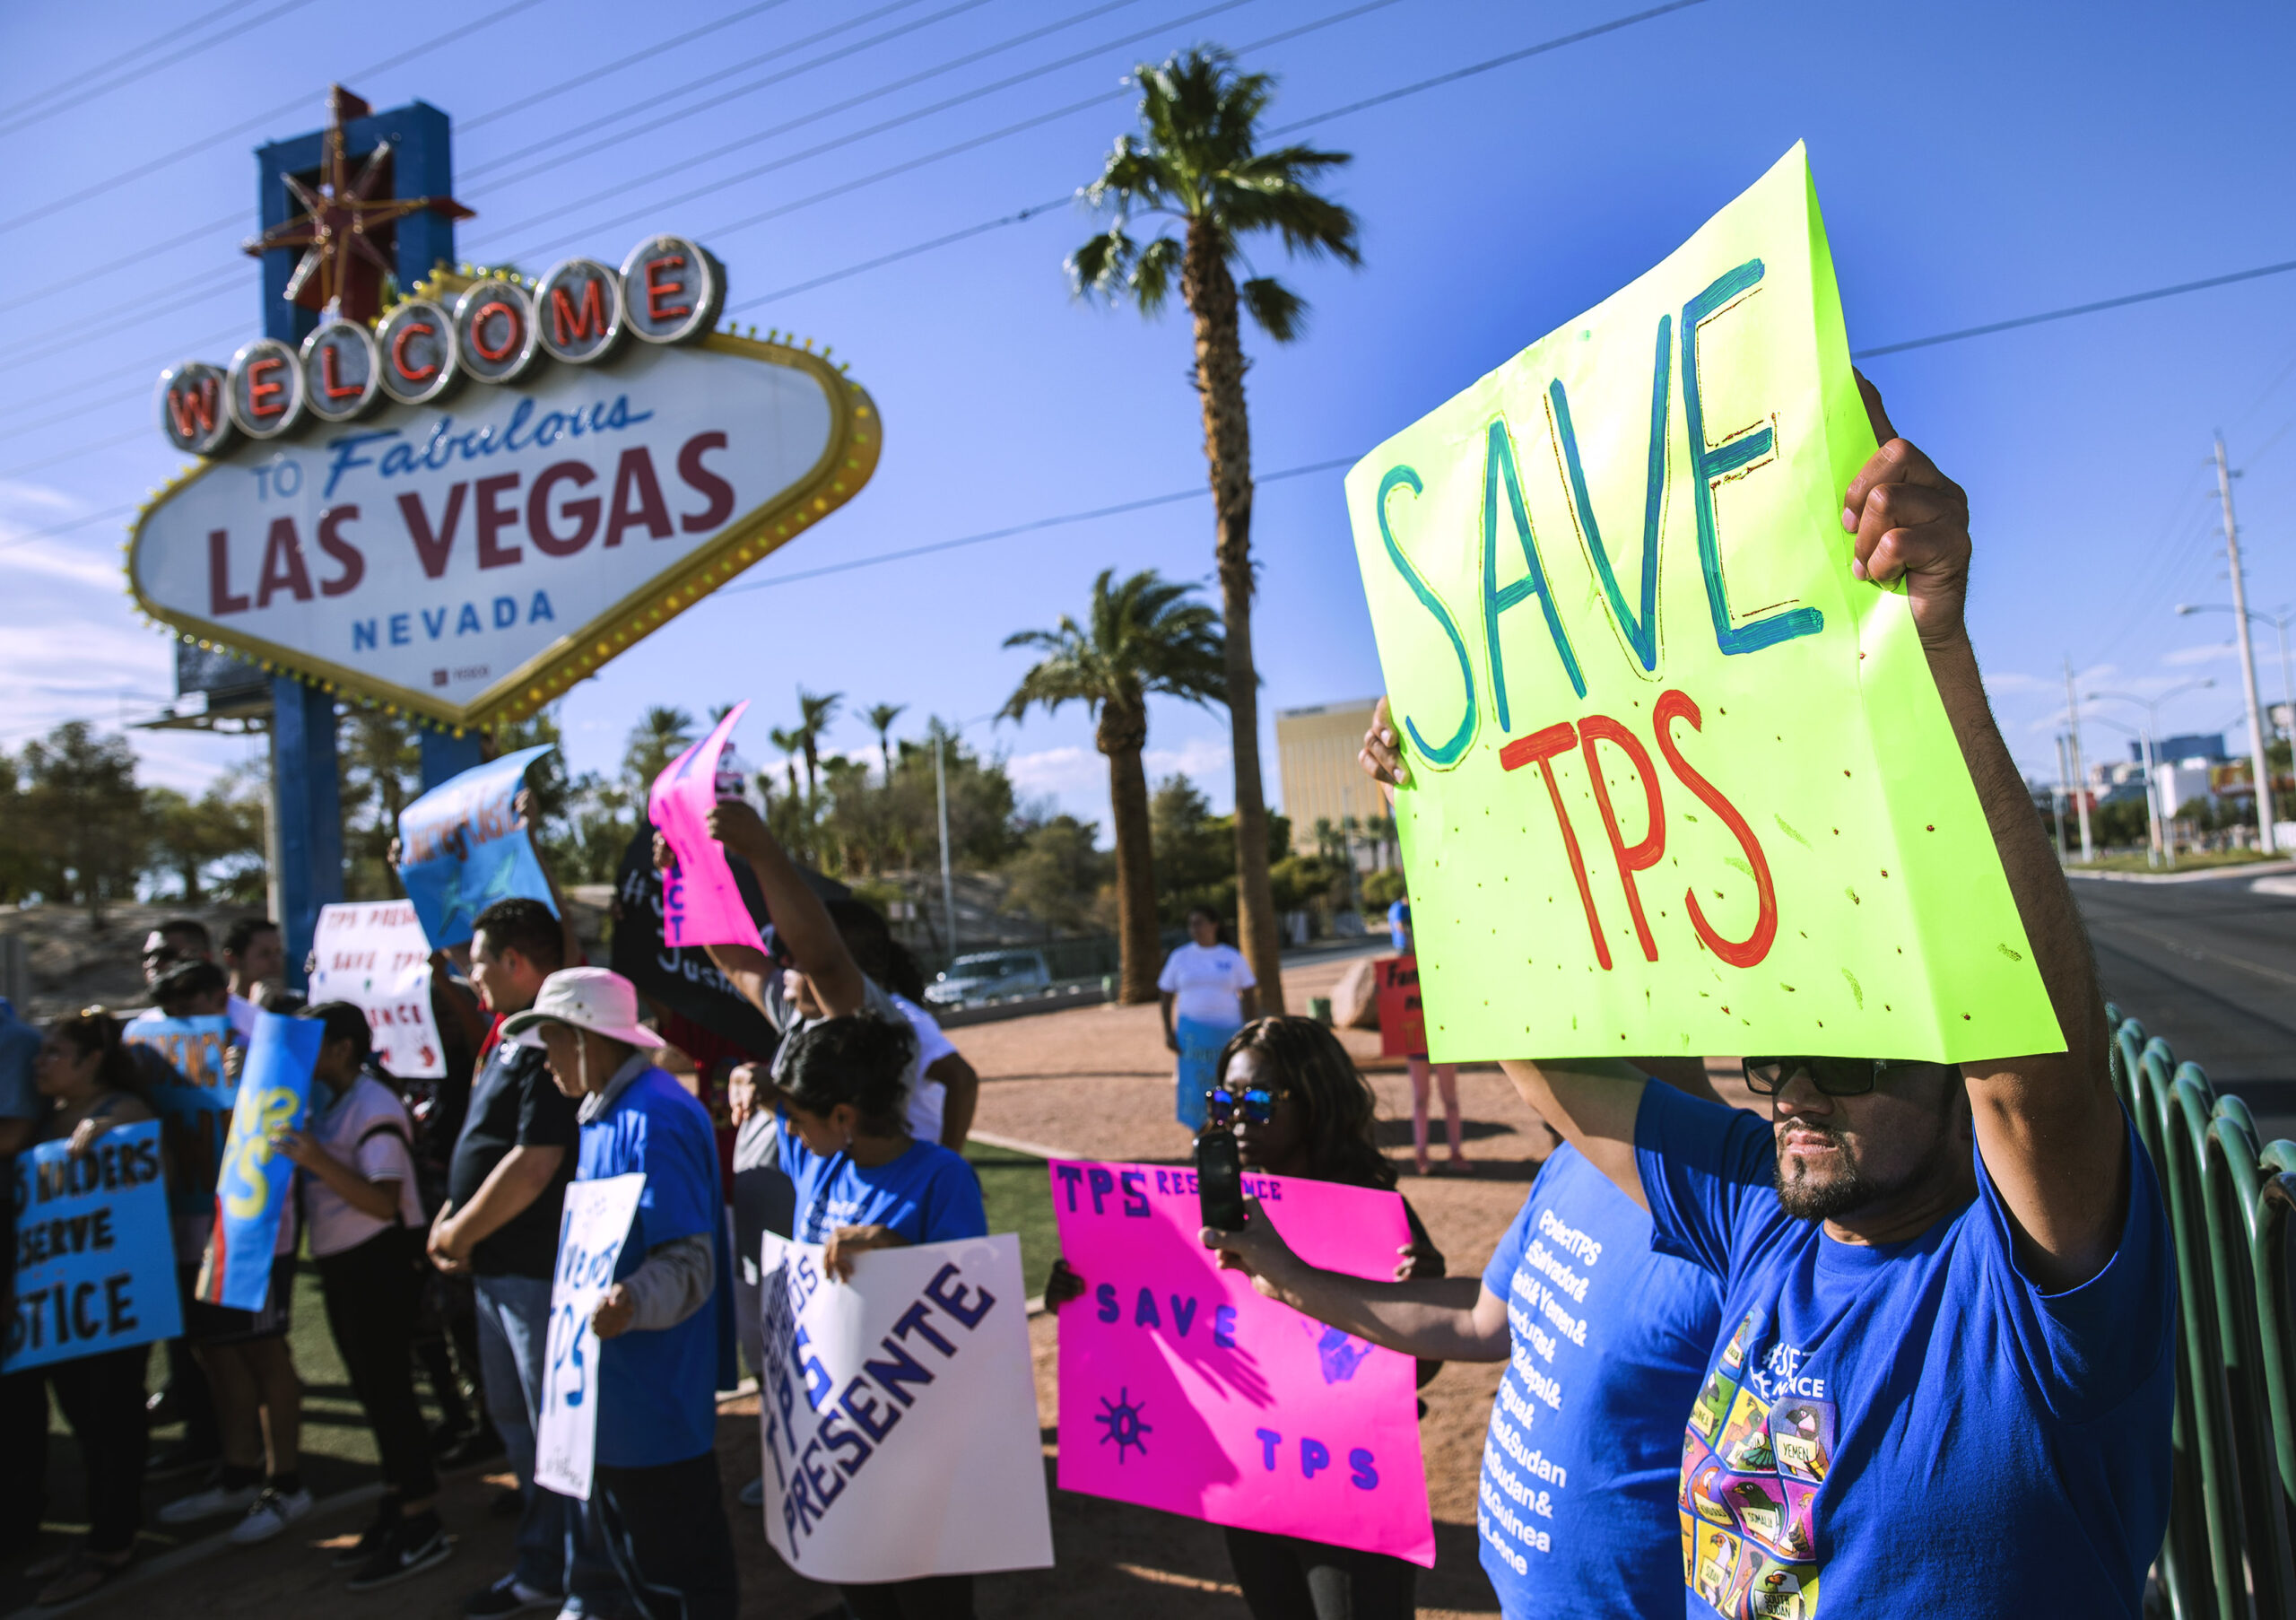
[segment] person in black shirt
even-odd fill
[[[575,1104],[555,1086],[539,1050],[499,1041],[483,1050],[448,1169],[446,1203],[430,1230],[429,1252],[439,1270],[471,1278],[476,1300],[483,1380],[488,1413],[503,1440],[524,1498],[514,1569],[466,1601],[464,1613],[478,1620],[560,1603],[566,1589],[567,1500],[534,1485],[533,1470],[556,1246],[565,1187],[574,1175],[578,1129]],[[476,918],[470,977],[487,1011],[498,1020],[531,1007],[545,978],[564,965],[561,925],[545,904],[524,898],[497,901]]]

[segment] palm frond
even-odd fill
[[[1243,282],[1239,289],[1242,302],[1256,323],[1276,343],[1294,342],[1305,330],[1308,305],[1305,300],[1272,277],[1257,277]]]

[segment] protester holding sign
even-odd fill
[[[987,1236],[987,1224],[978,1178],[964,1159],[938,1144],[912,1139],[906,1126],[904,1089],[915,1059],[916,1039],[907,1023],[860,1013],[812,1022],[785,1041],[776,1064],[786,1116],[780,1136],[782,1169],[796,1187],[796,1240],[823,1245],[822,1267],[832,1278],[849,1279],[856,1256],[874,1250]],[[973,1577],[961,1573],[839,1587],[848,1611],[857,1620],[971,1620]]]
[[[1165,1044],[1176,1056],[1176,1116],[1193,1134],[1205,1128],[1204,1096],[1221,1076],[1216,1053],[1233,1032],[1257,1014],[1257,980],[1241,954],[1220,939],[1220,919],[1205,906],[1192,908],[1187,919],[1191,939],[1170,954],[1157,980]]]
[[[2173,1262],[2158,1182],[2109,1083],[2109,1041],[2091,956],[2070,893],[1988,710],[1963,619],[1971,549],[1965,493],[1892,429],[1870,384],[1863,387],[1878,449],[1849,479],[1838,512],[1857,579],[1894,593],[1933,682],[2012,897],[2063,1048],[2031,1055],[1949,1062],[1819,1055],[1748,1058],[1749,1085],[1772,1098],[1771,1124],[1653,1085],[1624,1062],[1554,1058],[1509,1061],[1517,1087],[1622,1193],[1649,1209],[1659,1246],[1709,1271],[1723,1286],[1725,1331],[1686,1426],[1680,1466],[1693,1613],[1814,1611],[1821,1581],[1860,1609],[1979,1580],[1987,1613],[2135,1614],[2166,1521],[2173,1368]],[[1417,777],[1382,711],[1365,753],[1385,780],[1405,785]],[[1935,1498],[1940,1480],[1982,1488],[1970,1510],[1907,1515],[1906,1503]]]
[[[160,1522],[177,1527],[232,1513],[242,1515],[229,1535],[240,1546],[268,1540],[311,1511],[313,1498],[300,1476],[302,1387],[287,1336],[291,1321],[295,1252],[300,1231],[291,1191],[293,1168],[271,1145],[275,1130],[296,1126],[307,1112],[320,1031],[295,1019],[259,1011],[231,1110],[231,1127],[219,1160],[207,1250],[186,1317],[186,1330],[213,1395],[221,1433],[222,1462],[204,1488],[159,1508]]]
[[[142,1519],[141,1497],[148,1439],[144,1375],[149,1340],[139,1338],[123,1347],[100,1347],[110,1335],[102,1319],[68,1307],[57,1298],[52,1332],[76,1332],[93,1350],[4,1375],[37,1387],[43,1372],[80,1445],[91,1530],[84,1542],[31,1566],[26,1573],[45,1582],[34,1601],[45,1605],[65,1602],[89,1593],[127,1568]],[[79,1182],[91,1173],[109,1185],[150,1184],[161,1179],[155,1133],[115,1154],[99,1154],[98,1142],[108,1131],[156,1119],[141,1094],[141,1075],[120,1044],[118,1023],[100,1013],[83,1013],[52,1024],[33,1061],[34,1082],[49,1109],[39,1123],[44,1142],[69,1144],[64,1160],[24,1158],[9,1190],[18,1200],[19,1252],[8,1256],[12,1267],[20,1267],[24,1255],[45,1251],[49,1237],[28,1177],[32,1170]],[[37,1430],[12,1436],[6,1470],[37,1491],[47,1460],[45,1402]],[[117,1242],[108,1211],[57,1223],[57,1241],[71,1246],[82,1236],[105,1247]],[[43,1302],[16,1295],[8,1336],[9,1362],[19,1358],[26,1310],[40,1313]],[[108,1307],[115,1327],[134,1313],[123,1294],[129,1275],[120,1271]],[[92,1305],[100,1285],[74,1304]]]
[[[1205,1104],[1208,1130],[1232,1130],[1243,1167],[1262,1175],[1394,1190],[1397,1174],[1373,1141],[1375,1096],[1331,1030],[1306,1017],[1270,1017],[1247,1024],[1224,1043]],[[1256,1620],[1379,1620],[1413,1615],[1417,1566],[1398,1557],[1230,1526],[1223,1528],[1232,1568]],[[1403,1207],[1412,1238],[1395,1267],[1397,1279],[1442,1278],[1446,1261],[1406,1199]],[[1056,1310],[1083,1296],[1090,1284],[1063,1260],[1047,1287],[1046,1302]],[[1439,1372],[1440,1356],[1421,1362],[1419,1381],[1422,1386]],[[1255,1223],[1256,1232],[1274,1233],[1264,1218]]]
[[[576,1101],[554,1084],[541,1050],[505,1040],[487,1050],[474,1082],[448,1170],[447,1200],[430,1229],[428,1254],[442,1273],[469,1276],[475,1298],[482,1383],[488,1414],[500,1436],[523,1498],[513,1569],[465,1601],[465,1613],[474,1620],[488,1620],[559,1599],[568,1589],[568,1501],[534,1485],[535,1434],[543,1389],[552,1276],[564,1190],[573,1178],[579,1129]],[[486,1011],[500,1021],[530,1009],[546,980],[564,964],[564,938],[559,918],[536,899],[498,900],[479,914],[471,943],[472,982]]]
[[[609,1559],[619,1590],[599,1590],[578,1563],[569,1576],[568,1605],[587,1611],[648,1607],[674,1593],[685,1620],[732,1620],[737,1607],[737,1572],[720,1494],[714,1442],[722,1310],[729,1303],[722,1245],[723,1206],[714,1136],[702,1105],[654,1063],[659,1037],[638,1022],[639,997],[629,981],[605,969],[570,968],[550,976],[530,1007],[505,1020],[503,1039],[543,1050],[560,1090],[581,1100],[578,1181],[643,1174],[645,1191],[591,1325],[604,1344],[597,1371],[593,1485],[578,1532],[581,1546]]]
[[[400,1099],[364,1070],[372,1048],[367,1014],[347,1002],[309,1007],[300,1015],[326,1026],[313,1079],[334,1092],[333,1104],[315,1113],[307,1130],[281,1130],[274,1138],[280,1151],[296,1164],[312,1257],[318,1269],[330,1331],[377,1445],[386,1487],[374,1522],[354,1545],[335,1554],[335,1567],[352,1571],[348,1590],[361,1591],[391,1584],[444,1561],[453,1549],[434,1510],[437,1484],[426,1425],[414,1388],[412,1346],[425,1269],[421,1246],[422,1213],[414,1185],[411,1128]]]
[[[1431,1079],[1441,1097],[1449,1151],[1448,1167],[1455,1171],[1467,1169],[1469,1162],[1462,1147],[1462,1122],[1456,1064],[1431,1065],[1423,1046],[1406,1046],[1405,1052],[1412,1092],[1414,1164],[1418,1175],[1428,1176],[1431,1168],[1428,1147]],[[1415,977],[1417,970],[1411,925],[1411,910],[1407,898],[1399,898],[1391,904],[1388,914],[1391,941],[1405,967]],[[1382,1013],[1383,1050],[1391,1052],[1396,1049],[1389,1044],[1384,1007]],[[1423,1040],[1423,1017],[1412,1023]]]

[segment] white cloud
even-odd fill
[[[1187,775],[1210,796],[1222,797],[1231,789],[1232,754],[1227,739],[1215,736],[1200,736],[1187,740],[1178,750],[1149,748],[1144,754],[1144,762],[1152,780],[1177,772]]]
[[[2036,676],[2016,672],[1989,672],[1983,675],[1983,685],[1991,693],[2014,693],[2050,690],[2060,683],[2055,678]]]
[[[1017,790],[1026,796],[1049,794],[1105,800],[1107,790],[1107,761],[1096,750],[1075,746],[1064,746],[1013,755],[1006,762],[1006,770]]]
[[[2163,657],[2162,663],[2173,666],[2185,666],[2218,661],[2237,659],[2237,645],[2229,641],[2194,646],[2175,649]]]

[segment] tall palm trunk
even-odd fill
[[[1196,375],[1205,425],[1205,446],[1217,522],[1217,556],[1225,625],[1225,655],[1233,762],[1239,944],[1259,984],[1258,1005],[1263,1014],[1283,1014],[1279,933],[1270,882],[1267,822],[1258,748],[1257,684],[1250,627],[1254,579],[1249,544],[1253,498],[1237,292],[1217,229],[1201,217],[1190,220],[1184,255],[1182,292],[1193,318]]]
[[[1147,735],[1145,707],[1126,710],[1114,703],[1103,703],[1096,729],[1096,745],[1108,759],[1115,853],[1120,955],[1119,997],[1126,1005],[1155,1000],[1159,958],[1158,914],[1153,872],[1149,795],[1142,757]]]

